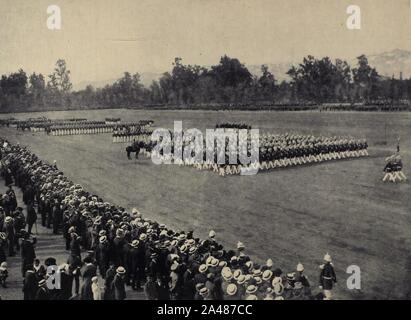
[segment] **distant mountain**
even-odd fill
[[[393,74],[395,78],[399,78],[401,72],[404,79],[411,77],[411,52],[406,50],[397,49],[379,54],[367,56],[370,65],[376,68],[379,74],[384,76],[391,77]]]
[[[73,85],[75,90],[80,90],[85,89],[88,85],[92,85],[95,88],[102,88],[109,84],[112,84],[118,80],[121,76],[119,76],[119,77],[115,79],[111,79],[96,81],[83,81],[79,82],[77,85]],[[157,80],[161,77],[163,73],[147,72],[142,72],[144,73],[140,73],[141,78],[141,82],[142,82],[144,86],[148,88],[151,84],[153,80]]]
[[[411,52],[406,50],[395,49],[391,51],[382,53],[381,54],[367,55],[369,63],[371,66],[375,67],[379,74],[383,76],[390,77],[394,76],[399,79],[401,71],[404,79],[407,78],[411,78]],[[298,65],[300,61],[276,63],[264,63],[273,74],[278,82],[285,80],[290,80],[289,76],[286,74],[292,65]],[[157,80],[161,77],[163,73],[153,72],[140,72],[142,84],[147,87],[151,86],[152,81]],[[105,85],[114,83],[117,79],[109,79],[111,80],[93,81],[89,82],[83,81],[74,87],[76,90],[83,89],[89,84],[96,88],[104,87]],[[257,76],[261,76],[261,65],[252,65],[246,64],[246,66],[253,75]],[[355,57],[343,58],[350,64],[353,69],[356,65],[357,61]]]
[[[284,80],[290,80],[290,77],[286,74],[293,64],[296,65],[297,63],[288,62],[286,63],[281,63],[275,64],[269,63],[265,63],[269,70],[274,76],[278,83],[283,81]],[[252,74],[258,77],[262,75],[261,69],[261,65],[247,65],[246,63],[246,66],[251,73]]]

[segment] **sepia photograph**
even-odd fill
[[[189,317],[197,313],[212,315],[251,314],[252,300],[411,300],[411,184],[411,0],[1,0],[0,2],[0,300],[61,300],[161,300],[155,314]],[[190,301],[175,308],[170,300],[201,301],[204,310],[190,307]],[[237,307],[226,301],[247,300]],[[219,302],[210,306],[205,300]]]

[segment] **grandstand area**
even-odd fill
[[[264,172],[255,176],[230,176],[222,178],[207,171],[195,171],[173,165],[154,165],[150,159],[142,157],[137,161],[127,159],[123,144],[112,144],[112,134],[52,136],[39,132],[18,131],[14,128],[0,127],[0,135],[11,142],[26,145],[41,158],[50,161],[57,160],[57,165],[70,179],[83,185],[90,191],[100,195],[109,201],[127,208],[137,207],[145,216],[178,230],[194,230],[195,235],[206,238],[209,230],[214,229],[220,242],[232,249],[240,239],[245,245],[247,253],[261,263],[270,257],[283,270],[292,270],[299,261],[303,263],[313,286],[317,283],[318,267],[326,251],[333,256],[338,282],[335,292],[336,299],[411,298],[410,276],[411,258],[407,253],[411,243],[411,217],[410,184],[385,184],[381,181],[384,159],[394,151],[399,136],[405,172],[409,172],[408,165],[411,161],[411,143],[408,138],[411,132],[411,113],[337,112],[328,113],[315,111],[296,112],[174,111],[116,109],[95,111],[70,111],[24,114],[0,115],[3,119],[12,116],[18,119],[43,116],[53,119],[86,119],[90,121],[103,121],[107,118],[119,118],[134,122],[144,119],[152,119],[157,127],[173,127],[173,121],[182,121],[184,128],[213,128],[222,121],[246,123],[263,131],[278,133],[292,132],[320,136],[342,135],[368,139],[370,157],[315,164]],[[349,275],[345,273],[347,266],[355,264],[362,269],[362,291],[347,290],[345,282]]]

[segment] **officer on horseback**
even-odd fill
[[[134,139],[132,145],[127,147],[126,150],[128,159],[131,160],[131,153],[134,152],[135,152],[135,159],[138,159],[138,157],[140,150],[140,146],[139,142]]]

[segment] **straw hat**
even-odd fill
[[[206,264],[201,264],[199,268],[199,272],[201,273],[205,273],[207,271],[208,267]]]
[[[125,274],[126,271],[124,267],[120,266],[116,269],[117,274],[118,273],[119,274]]]
[[[255,293],[257,291],[257,287],[254,285],[249,285],[246,290],[246,293],[251,294]]]
[[[274,273],[270,270],[265,270],[262,275],[262,279],[265,281],[269,281],[271,278],[273,274]]]
[[[232,283],[228,285],[227,288],[227,294],[231,296],[236,294],[237,292],[237,286],[234,284]]]

